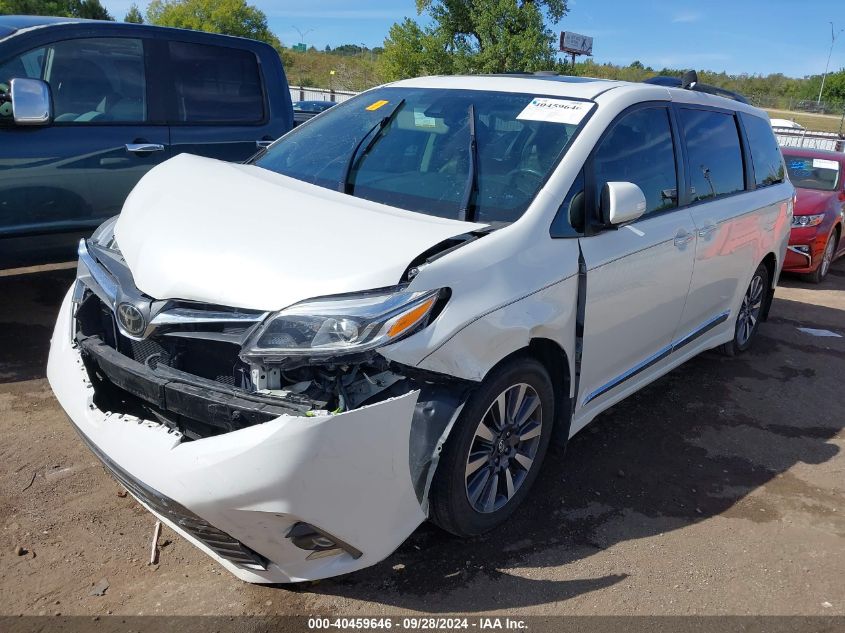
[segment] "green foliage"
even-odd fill
[[[0,15],[38,15],[106,20],[114,20],[108,12],[101,4],[99,0],[0,0]]]
[[[411,19],[393,25],[386,40],[380,68],[385,79],[390,80],[406,77],[430,74],[511,72],[549,69],[555,64],[555,36],[546,26],[546,21],[558,22],[567,12],[566,0],[417,0],[417,10],[430,16],[433,24],[423,27]]]
[[[144,22],[143,17],[141,13],[136,4],[133,3],[131,6],[124,19],[124,22],[128,23],[143,24]]]
[[[821,75],[815,75],[802,78],[791,78],[779,73],[764,75],[739,74],[733,75],[722,72],[700,70],[696,71],[701,82],[743,94],[753,103],[761,107],[792,109],[801,101],[816,101],[821,87]],[[686,69],[677,69],[665,68],[657,70],[644,66],[639,62],[634,62],[628,66],[620,66],[607,63],[599,64],[588,58],[586,61],[576,63],[574,70],[569,63],[559,62],[556,68],[559,72],[599,78],[638,82],[656,75],[664,75],[681,77]],[[822,100],[830,104],[830,110],[841,112],[840,104],[845,103],[845,69],[827,75]]]
[[[365,55],[338,55],[321,51],[296,52],[285,48],[283,60],[288,81],[291,86],[304,86],[322,88],[332,88],[336,90],[361,91],[383,82],[378,73],[378,61],[375,56]],[[331,75],[333,69],[335,74]]]
[[[151,24],[196,30],[250,38],[266,42],[278,49],[282,47],[281,43],[268,27],[266,15],[262,11],[242,0],[152,0],[146,12],[147,22]]]
[[[388,36],[385,40],[384,52],[379,61],[379,71],[383,81],[392,81],[409,77],[437,74],[452,74],[459,71],[456,66],[457,55],[450,53],[447,40],[434,28],[423,28],[409,17],[401,23],[396,23],[390,28]]]

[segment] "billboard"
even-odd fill
[[[560,37],[560,51],[576,55],[592,55],[593,39],[592,37],[587,36],[572,32],[561,32]]]

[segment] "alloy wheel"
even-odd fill
[[[467,498],[474,509],[482,514],[494,512],[506,505],[523,483],[535,460],[539,448],[543,421],[541,400],[536,390],[525,382],[511,386],[501,393],[488,408],[475,430],[466,462],[465,477]]]
[[[832,263],[835,246],[835,240],[833,235],[829,238],[824,252],[822,261],[820,265],[821,266],[820,277],[826,276]]]
[[[762,308],[764,292],[764,283],[761,276],[755,274],[747,290],[742,302],[738,316],[736,334],[737,342],[740,346],[744,346],[750,339],[758,322]]]

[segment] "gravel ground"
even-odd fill
[[[752,352],[734,359],[705,353],[604,414],[570,442],[566,455],[551,453],[533,494],[509,525],[489,536],[459,541],[428,524],[419,528],[396,553],[375,567],[347,576],[302,586],[261,587],[241,583],[165,527],[159,565],[147,566],[154,519],[112,480],[76,436],[53,397],[44,375],[50,335],[60,298],[72,280],[73,270],[30,270],[23,274],[0,274],[0,590],[0,614],[215,614],[336,614],[346,616],[410,613],[582,614],[845,614],[845,442],[844,423],[845,338],[821,338],[798,331],[798,327],[829,329],[845,336],[845,261],[839,261],[823,286],[812,286],[786,278]]]

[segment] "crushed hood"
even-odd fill
[[[410,262],[423,251],[450,237],[478,229],[485,225],[439,218],[394,208],[318,187],[250,165],[242,165],[182,154],[155,167],[144,177],[128,197],[115,227],[116,240],[140,290],[153,298],[194,300],[248,309],[277,310],[308,298],[396,285]]]

